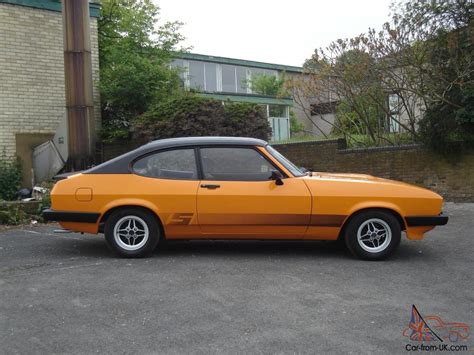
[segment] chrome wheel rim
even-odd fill
[[[149,237],[149,229],[145,221],[139,217],[135,216],[126,216],[119,219],[115,225],[113,233],[115,241],[119,247],[125,250],[130,251],[138,250],[145,245]]]
[[[390,226],[383,220],[375,218],[371,218],[363,222],[359,227],[357,233],[357,239],[359,244],[362,249],[368,252],[373,253],[377,253],[382,251],[386,249],[389,245],[391,241],[392,235]]]

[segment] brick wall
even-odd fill
[[[435,154],[420,146],[387,147],[364,149],[345,149],[345,142],[341,139],[331,141],[309,142],[275,145],[275,148],[299,166],[303,166],[321,172],[339,172],[362,173],[406,182],[426,187],[439,193],[448,201],[467,201],[474,202],[474,152],[465,152],[455,157],[446,158]]]
[[[385,147],[365,149],[346,149],[345,140],[330,140],[328,141],[308,142],[285,144],[272,144],[275,148],[296,164],[321,172],[360,173],[402,181],[428,188],[439,193],[448,201],[459,201],[474,202],[474,152],[465,152],[455,157],[448,158],[437,155],[419,145],[413,145],[397,147]],[[115,144],[106,144],[102,145],[103,161],[108,160],[125,153],[141,145],[140,142],[123,141]]]
[[[8,4],[0,2],[0,154],[4,147],[9,157],[16,155],[15,133],[38,133],[47,134],[55,132],[59,123],[65,116],[65,92],[62,17],[61,12]],[[98,86],[99,74],[97,24],[97,18],[91,18],[92,65],[93,69],[95,118],[97,130],[100,126],[100,100]]]

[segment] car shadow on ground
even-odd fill
[[[281,258],[294,258],[295,256],[324,258],[335,259],[355,259],[342,242],[332,241],[166,241],[158,245],[157,249],[153,254],[154,257],[176,256],[191,256],[195,257],[212,255],[229,257],[238,256],[275,256]],[[408,243],[402,243],[389,260],[407,261],[419,256],[419,248],[413,246]],[[430,257],[429,253],[425,253],[425,257]]]
[[[266,256],[290,257],[299,256],[325,256],[333,258],[345,258],[350,257],[350,253],[345,249],[344,244],[333,241],[247,241],[225,240],[219,241],[213,240],[173,241],[161,240],[156,249],[149,257],[183,257],[190,256],[194,257],[205,256],[222,256],[226,257],[239,256],[255,256],[259,255]],[[74,256],[97,257],[115,258],[117,256],[113,252],[109,250],[103,237],[92,236],[82,237],[71,239],[65,238],[57,239],[49,243],[48,253],[53,254],[57,257],[64,256]]]
[[[336,257],[346,257],[347,252],[342,244],[331,241],[249,241],[245,240],[241,241],[231,240],[222,241],[208,240],[200,241],[165,241],[159,244],[153,255],[159,256],[206,256],[210,255],[221,256],[231,256],[246,255],[250,256],[257,255],[286,257],[284,256],[294,257],[295,255],[306,256],[313,256],[322,255]]]
[[[328,259],[354,259],[342,242],[330,241],[282,241],[278,240],[266,241],[242,241],[228,240],[222,241],[208,240],[192,241],[160,241],[157,248],[149,257],[154,258],[181,257],[205,257],[209,256],[222,257],[247,257],[256,256],[285,258],[304,257],[312,257]],[[71,240],[63,239],[50,251],[58,256],[82,256],[96,258],[117,258],[115,254],[109,250],[103,237],[95,237],[82,240]],[[407,261],[419,256],[419,248],[406,242],[401,244],[390,260]],[[429,257],[429,253],[424,253],[425,258]]]

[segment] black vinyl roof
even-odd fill
[[[129,167],[131,162],[141,156],[158,150],[177,147],[196,146],[213,146],[211,145],[222,146],[228,145],[231,146],[266,146],[268,143],[262,140],[253,138],[237,137],[185,137],[181,138],[175,138],[155,140],[144,145],[136,149],[101,164],[83,172],[85,174],[125,174],[130,173]]]
[[[262,140],[253,138],[239,137],[183,137],[181,138],[175,138],[163,139],[155,140],[141,147],[144,148],[150,146],[161,148],[163,148],[185,145],[241,145],[264,146],[268,144],[268,143]]]

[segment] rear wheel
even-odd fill
[[[111,250],[123,257],[141,257],[146,255],[154,250],[159,240],[159,228],[157,219],[151,212],[137,208],[125,208],[113,212],[106,221],[104,231],[107,244]]]
[[[347,226],[345,234],[345,241],[346,245],[353,255],[366,260],[381,260],[386,258],[393,253],[400,243],[401,237],[401,228],[397,218],[388,212],[379,210],[371,210],[362,212],[352,217]]]

